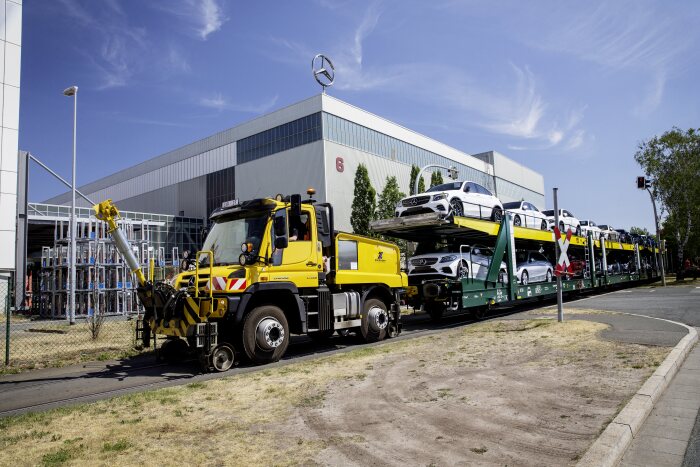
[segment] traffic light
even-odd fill
[[[458,171],[456,167],[452,166],[448,169],[448,175],[450,179],[456,180],[458,176]]]
[[[638,176],[637,179],[637,185],[638,189],[646,189],[651,187],[651,180],[646,179],[644,176]]]

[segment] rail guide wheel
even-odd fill
[[[235,363],[235,353],[233,347],[229,344],[223,343],[216,346],[212,351],[208,358],[208,366],[218,372],[224,372],[229,370]]]

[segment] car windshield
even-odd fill
[[[541,212],[547,216],[554,216],[554,210],[546,210]]]
[[[519,202],[509,202],[503,204],[504,209],[519,209],[521,205],[521,203]]]
[[[580,221],[580,225],[583,226],[588,226],[588,221],[583,220],[585,221]]]
[[[262,238],[269,215],[268,211],[262,212],[240,212],[230,217],[225,217],[215,222],[204,243],[202,251],[213,251],[214,265],[237,264],[243,243],[252,243],[252,254],[258,254]],[[209,266],[209,260],[206,255],[200,258],[200,266]]]
[[[462,185],[462,182],[452,182],[448,183],[442,184],[432,187],[426,191],[428,192],[437,192],[455,190],[460,190]]]

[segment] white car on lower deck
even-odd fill
[[[453,245],[447,246],[443,245],[435,248],[420,243],[416,252],[431,250],[430,252],[416,255],[410,258],[408,262],[408,276],[410,284],[416,284],[423,280],[447,278],[452,279],[469,278],[485,280],[492,260],[493,251],[489,248],[477,246],[472,247]],[[501,261],[498,282],[507,282],[506,263]]]
[[[488,189],[474,182],[469,181],[461,182],[457,181],[442,184],[431,188],[424,193],[407,197],[397,203],[395,211],[396,217],[400,217],[431,212],[436,212],[448,215],[474,217],[499,222],[502,218],[503,206],[499,199],[493,195]]]

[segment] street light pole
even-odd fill
[[[70,249],[70,274],[69,305],[66,311],[66,317],[70,325],[75,324],[76,298],[76,242],[77,230],[76,207],[76,153],[77,131],[77,98],[78,86],[74,85],[64,90],[63,94],[66,96],[74,96],[73,144],[72,171],[71,208],[70,231],[71,244]]]

